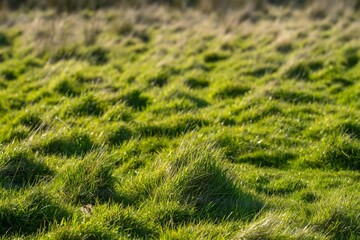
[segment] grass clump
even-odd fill
[[[63,60],[78,59],[81,57],[79,50],[78,51],[79,46],[73,45],[67,45],[56,48],[55,50],[45,50],[48,51],[43,54],[44,55],[48,55],[49,61],[53,63],[55,63],[59,62]]]
[[[201,217],[208,217],[218,219],[224,218],[231,215],[234,217],[247,217],[259,210],[261,203],[249,194],[241,190],[236,184],[232,178],[230,173],[224,166],[222,153],[213,144],[205,143],[201,144],[195,143],[191,146],[183,143],[179,148],[177,153],[172,156],[172,160],[170,168],[170,180],[167,186],[170,196],[184,204],[188,204],[195,207]]]
[[[58,81],[54,87],[54,91],[60,94],[67,96],[76,96],[80,94],[81,92],[80,84],[72,79],[63,79],[59,81]]]
[[[129,108],[124,104],[117,104],[106,112],[103,117],[104,119],[110,122],[115,122],[122,121],[126,122],[130,121],[133,117],[133,113],[131,109]]]
[[[132,238],[141,238],[158,237],[158,234],[156,230],[149,221],[146,222],[144,217],[137,216],[131,208],[126,209],[120,208],[116,208],[108,213],[105,218],[109,225],[116,227],[118,232],[124,233]]]
[[[223,53],[219,53],[213,52],[214,53],[209,53],[204,56],[204,61],[207,63],[215,63],[221,61],[222,61],[228,58],[228,55],[227,55]]]
[[[245,162],[246,163],[250,163],[260,167],[271,167],[282,168],[288,165],[290,161],[296,158],[296,155],[292,153],[288,152],[276,152],[260,151],[256,151],[258,152],[244,154],[237,157],[234,161],[237,163]]]
[[[0,142],[4,143],[8,143],[21,141],[25,139],[30,135],[31,131],[28,127],[22,126],[18,126],[16,127],[11,127],[13,128],[9,131],[4,131],[0,139]]]
[[[337,199],[330,199],[326,202],[318,203],[318,207],[324,209],[313,217],[312,224],[314,231],[324,233],[327,237],[327,239],[355,239],[360,235],[359,219],[357,215],[359,209],[356,205],[357,199],[354,195],[349,195],[345,200],[344,196],[339,194]],[[341,206],[334,207],[338,202],[342,202]]]
[[[112,165],[104,159],[104,157],[98,154],[91,154],[78,162],[67,167],[64,171],[60,173],[56,179],[56,186],[59,187],[60,191],[55,190],[59,195],[60,198],[72,203],[75,204],[95,204],[97,201],[102,202],[106,202],[114,198],[114,188],[115,180],[112,175]]]
[[[320,103],[330,101],[318,94],[314,94],[308,93],[304,91],[300,92],[301,91],[290,91],[283,89],[279,89],[269,94],[272,98],[283,101],[296,104],[303,103],[311,103],[316,102]]]
[[[261,66],[263,67],[258,67],[252,71],[248,72],[252,75],[256,77],[262,77],[268,74],[271,74],[276,72],[277,71],[277,67],[271,66]]]
[[[330,239],[356,239],[359,234],[360,234],[359,223],[357,220],[347,215],[347,213],[338,209],[334,209],[327,218],[322,220],[319,225],[316,225],[316,229],[319,228],[325,229],[322,231],[326,232]]]
[[[199,78],[190,78],[185,81],[185,85],[191,89],[201,89],[209,87],[210,83],[207,80]]]
[[[102,65],[106,64],[109,60],[109,51],[101,47],[96,46],[88,49],[84,55],[84,57],[90,64],[97,65]]]
[[[268,195],[286,195],[291,194],[302,189],[306,188],[307,185],[301,180],[297,179],[279,178],[281,179],[270,180],[266,178],[264,179],[259,177],[256,181],[256,191],[261,192],[263,192]]]
[[[46,154],[52,154],[61,155],[69,157],[75,155],[83,155],[90,151],[94,146],[94,144],[90,137],[87,133],[76,131],[70,132],[72,133],[55,136],[45,140],[43,144],[38,147],[40,151],[44,152]]]
[[[116,26],[116,32],[120,35],[126,36],[130,35],[133,31],[134,29],[134,25],[130,22],[124,22],[120,24],[121,25]]]
[[[7,46],[8,46],[12,43],[11,42],[9,38],[4,32],[0,32],[0,47]]]
[[[352,121],[347,121],[343,123],[340,126],[341,131],[346,134],[353,138],[360,139],[360,124],[358,122]]]
[[[209,122],[205,120],[197,118],[189,117],[183,117],[172,122],[170,121],[164,121],[163,123],[157,124],[140,125],[137,130],[140,134],[142,136],[152,137],[153,136],[157,136],[176,137],[189,132],[194,131],[202,127],[209,125]]]
[[[183,205],[178,202],[174,201],[170,201],[168,202],[162,202],[158,203],[156,207],[156,211],[151,211],[151,215],[150,216],[154,221],[155,223],[165,227],[174,228],[178,227],[183,224],[188,223],[192,220],[193,217],[196,212],[194,208],[187,205]],[[156,206],[152,206],[150,207],[154,207]]]
[[[65,115],[70,116],[99,116],[103,114],[105,109],[104,104],[97,98],[93,95],[92,94],[88,95],[85,95],[79,98],[78,100],[71,104],[65,112]]]
[[[8,81],[12,81],[17,79],[19,75],[19,72],[13,68],[4,68],[0,70],[0,76],[3,76],[1,77]]]
[[[308,203],[312,203],[316,202],[320,200],[320,198],[316,193],[308,191],[307,191],[300,193],[300,199],[304,202]]]
[[[343,63],[344,67],[348,68],[352,68],[356,66],[358,64],[360,57],[359,59],[358,53],[357,55],[358,49],[356,48],[348,48],[350,49],[346,49],[344,53],[344,58]]]
[[[31,129],[35,129],[39,127],[43,124],[43,122],[41,118],[38,114],[34,113],[27,113],[25,114],[19,118],[19,123],[30,128]]]
[[[130,140],[132,138],[133,134],[132,130],[124,125],[119,125],[121,126],[116,127],[116,129],[108,135],[108,137],[107,141],[112,145],[119,145],[126,141]]]
[[[0,162],[0,175],[2,180],[1,182],[8,186],[20,186],[33,185],[43,179],[52,175],[51,169],[45,165],[42,161],[37,160],[34,154],[28,150],[17,150],[9,149],[7,153],[2,155]]]
[[[69,216],[68,212],[62,208],[49,196],[45,193],[38,191],[34,191],[29,194],[28,193],[24,199],[13,199],[9,202],[3,202],[0,206],[0,234],[5,237],[5,236],[9,237],[13,235],[33,234],[37,232],[46,230],[50,224],[61,221]]]
[[[317,156],[317,162],[321,165],[319,166],[324,166],[329,167],[336,170],[344,169],[349,170],[360,170],[360,146],[359,142],[355,140],[348,136],[341,135],[335,136],[329,136],[325,138],[321,141],[320,150]]]
[[[291,66],[286,72],[285,75],[286,78],[292,79],[307,80],[310,78],[310,74],[311,72],[309,66],[305,63],[301,62]]]
[[[218,90],[214,95],[215,98],[224,99],[230,98],[235,98],[243,96],[251,90],[249,87],[241,85],[228,85]]]
[[[141,91],[139,90],[135,90],[133,91],[132,91],[123,96],[122,99],[125,103],[126,105],[131,107],[135,109],[136,110],[143,110],[149,105],[149,101],[150,101],[149,97],[142,95]]]
[[[276,50],[281,53],[284,54],[289,54],[292,50],[293,52],[294,47],[293,46],[290,42],[285,42],[281,43],[276,46]]]
[[[164,87],[167,83],[168,85],[169,74],[165,72],[163,72],[154,77],[152,77],[147,80],[149,85],[153,87]]]

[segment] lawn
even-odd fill
[[[267,4],[249,4],[244,7],[218,11],[207,7],[182,9],[158,5],[144,5],[136,8],[124,6],[91,10],[86,8],[71,12],[38,8],[9,10],[4,4],[0,15],[0,239],[360,239],[360,11],[350,4],[323,0],[305,7]]]

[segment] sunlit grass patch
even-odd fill
[[[65,169],[54,179],[55,185],[60,191],[57,192],[58,197],[62,199],[65,198],[69,202],[76,204],[86,204],[91,203],[93,204],[97,201],[104,201],[106,202],[114,198],[115,194],[114,189],[115,180],[111,174],[111,164],[107,162],[105,158],[99,154],[91,154],[83,158],[82,160],[70,165]]]

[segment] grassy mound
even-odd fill
[[[52,170],[39,160],[36,160],[36,158],[30,151],[22,150],[16,150],[13,152],[11,152],[2,156],[0,161],[0,175],[2,179],[1,182],[6,185],[10,186],[21,186],[32,185],[43,179],[52,175]]]

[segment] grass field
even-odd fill
[[[204,5],[202,10],[170,8],[152,5],[140,8],[117,8],[57,13],[52,10],[0,10],[0,239],[312,239],[360,239],[360,13],[347,5],[318,2],[310,7],[296,8],[266,5],[258,6],[252,5],[219,13],[209,12]]]

